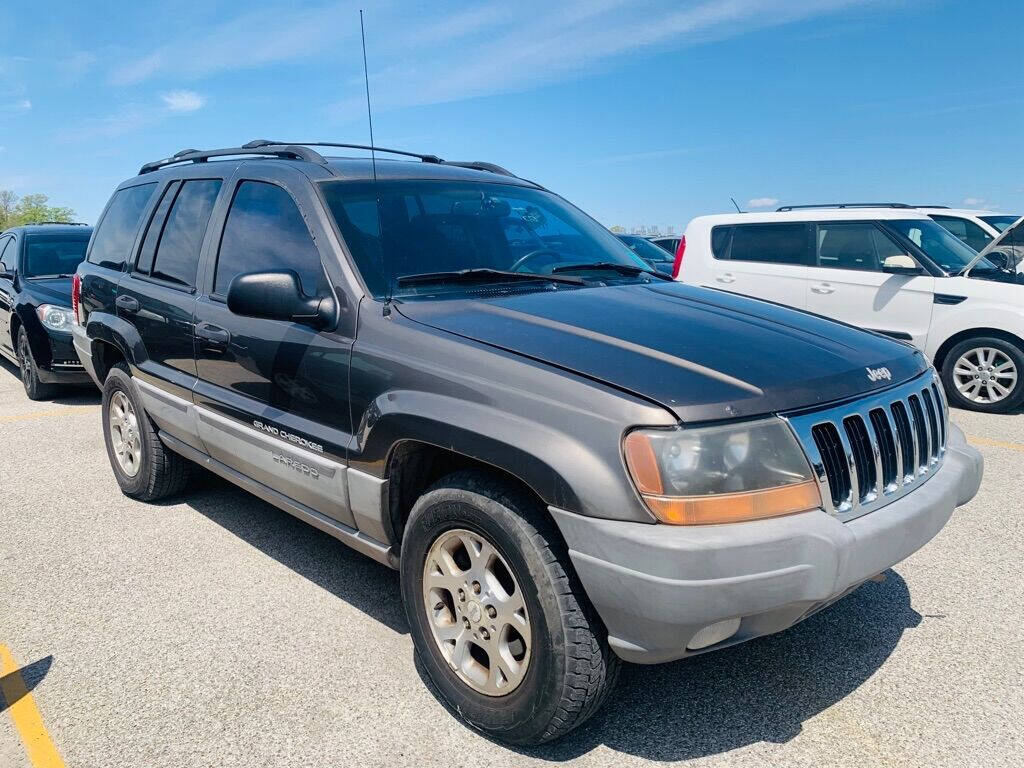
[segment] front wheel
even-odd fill
[[[606,634],[574,575],[563,544],[550,518],[528,495],[496,476],[464,471],[441,480],[416,502],[404,532],[401,559],[402,593],[416,651],[441,698],[470,725],[501,741],[530,746],[555,739],[583,723],[602,705],[616,681],[620,662],[608,647]]]
[[[26,394],[30,400],[36,401],[45,400],[53,397],[58,389],[51,384],[43,383],[40,379],[37,365],[32,354],[26,330],[23,326],[18,332],[17,349],[17,356],[19,364],[19,372]]]
[[[977,337],[960,342],[949,351],[944,360],[941,376],[951,406],[978,411],[999,413],[1015,410],[1024,400],[1024,351],[1013,343],[997,337]]]

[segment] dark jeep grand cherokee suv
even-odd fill
[[[445,701],[472,725],[510,743],[539,743],[577,727],[609,695],[621,660],[655,664],[785,629],[921,548],[979,488],[982,459],[948,420],[942,389],[921,353],[904,344],[778,306],[672,282],[654,273],[603,227],[557,196],[490,163],[325,158],[310,147],[258,141],[236,149],[185,152],[148,165],[114,192],[77,277],[75,344],[103,391],[103,425],[112,468],[125,494],[147,501],[184,490],[192,462],[205,467],[399,571],[415,650]]]

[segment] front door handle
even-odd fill
[[[229,331],[205,322],[196,326],[195,333],[196,337],[206,342],[208,347],[221,348],[225,348],[228,344],[230,340],[230,335]]]
[[[138,300],[131,296],[125,295],[117,296],[115,303],[117,308],[127,313],[132,314],[139,312],[140,306]]]
[[[835,289],[826,283],[819,283],[811,286],[811,292],[822,295],[826,295],[834,293]]]
[[[716,281],[723,283],[731,283],[735,282],[735,278],[732,273],[724,273],[716,276]]]

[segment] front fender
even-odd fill
[[[593,516],[649,522],[653,519],[638,500],[623,467],[619,452],[620,434],[611,435],[605,422],[578,420],[572,433],[539,420],[522,417],[489,405],[434,393],[411,391],[390,391],[374,400],[355,437],[359,445],[351,465],[383,478],[391,452],[405,441],[416,441],[448,450],[496,467],[517,477],[536,492],[547,504]]]

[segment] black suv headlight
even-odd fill
[[[638,429],[627,434],[623,443],[624,458],[630,474],[648,508],[662,522],[683,525],[737,522],[767,518],[811,510],[821,505],[820,494],[807,459],[789,427],[780,419],[770,418],[754,422],[693,428],[655,429]]]
[[[48,304],[42,304],[36,310],[40,321],[44,327],[50,330],[57,331],[70,332],[73,320],[72,309]]]

